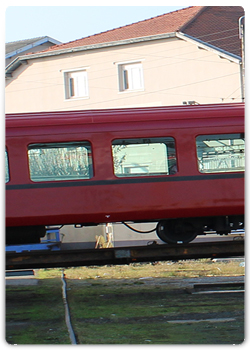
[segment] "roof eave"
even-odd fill
[[[35,59],[39,58],[55,56],[75,52],[84,51],[109,47],[136,43],[148,41],[157,40],[176,37],[175,31],[170,33],[166,33],[148,36],[128,39],[122,40],[95,44],[69,48],[65,49],[48,51],[44,52],[43,51],[36,53],[32,54],[28,54],[20,56],[13,60],[5,69],[5,74],[6,78],[11,77],[12,72],[20,66],[23,62],[23,61],[27,62],[27,60]]]
[[[12,72],[17,69],[20,65],[22,65],[25,60],[26,62],[28,61],[23,59],[23,61],[20,57],[16,57],[10,64],[6,66],[5,71],[5,77],[7,78],[11,78],[12,76]]]
[[[172,38],[175,37],[175,32],[171,32],[173,33],[166,33],[155,35],[143,37],[127,39],[123,40],[108,42],[94,44],[75,47],[58,50],[54,50],[43,52],[43,51],[36,53],[32,54],[28,54],[20,56],[17,58],[11,63],[6,67],[6,72],[10,70],[11,68],[13,72],[12,66],[14,65],[16,66],[18,62],[16,61],[29,60],[39,58],[54,56],[75,52],[84,51],[109,47],[129,44],[155,40],[164,39],[172,37]]]
[[[163,39],[171,37],[175,37],[175,32],[170,32],[172,33],[166,33],[148,36],[142,37],[131,38],[122,40],[107,42],[81,46],[63,49],[59,50],[55,50],[44,52],[37,53],[33,54],[29,54],[29,59],[55,55],[57,55],[74,52],[89,50],[94,49],[98,49],[108,47],[123,45],[140,42],[147,41]]]
[[[213,52],[221,57],[229,60],[233,62],[237,63],[241,62],[241,57],[237,55],[231,53],[220,48],[205,42],[201,40],[191,36],[182,32],[176,32],[176,37],[180,38],[181,39],[186,40],[195,44],[199,47],[209,51]]]

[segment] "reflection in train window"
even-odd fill
[[[31,180],[36,182],[49,181],[61,181],[68,180],[89,179],[93,176],[93,172],[91,152],[91,147],[89,142],[84,141],[84,142],[53,143],[43,144],[33,144],[28,146],[28,152],[30,176]]]
[[[10,177],[9,176],[9,169],[8,154],[6,149],[5,151],[5,183],[9,182]]]
[[[220,135],[204,135],[196,137],[196,141],[198,162],[198,167],[200,172],[204,173],[227,172],[244,171],[245,167],[245,145],[244,134],[222,134]]]
[[[174,175],[177,171],[175,144],[174,138],[169,137],[165,137],[163,138],[151,138],[129,139],[124,139],[114,140],[112,143],[112,148],[114,172],[116,176],[120,177],[143,176],[166,175]]]

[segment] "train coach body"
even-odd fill
[[[244,206],[244,104],[222,104],[191,106],[140,108],[134,109],[104,110],[19,114],[6,116],[6,216],[7,238],[24,236],[30,229],[29,240],[37,229],[49,225],[79,224],[88,225],[112,222],[132,221],[137,222],[159,222],[158,233],[163,240],[170,226],[175,237],[182,235],[185,226],[197,234],[216,225],[216,231],[225,232],[232,228],[238,228],[243,220]]]

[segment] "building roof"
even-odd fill
[[[244,9],[239,6],[192,6],[141,21],[86,37],[73,41],[67,43],[54,45],[40,52],[23,54],[13,60],[6,68],[6,77],[11,77],[13,71],[23,63],[26,64],[28,59],[33,59],[41,57],[58,55],[68,53],[111,46],[129,44],[137,42],[179,37],[178,38],[185,40],[190,40],[205,49],[211,50],[219,53],[223,57],[238,63],[241,59],[241,41],[239,38],[239,18],[244,15]]]
[[[43,51],[48,52],[104,43],[121,41],[123,40],[176,32],[181,32],[198,39],[241,57],[240,41],[238,35],[238,21],[240,17],[244,15],[244,9],[239,6],[191,6],[183,9],[168,13],[124,26],[96,34],[63,44],[53,46]]]
[[[239,6],[205,6],[199,16],[198,16],[192,21],[182,29],[182,32],[191,36],[199,39],[214,46],[218,47],[226,51],[236,55],[241,56],[241,42],[239,39],[239,18],[244,15],[244,9]]]
[[[12,42],[9,42],[5,44],[5,51],[6,58],[9,58],[25,51],[33,47],[41,45],[47,42],[51,42],[53,44],[62,44],[59,41],[54,39],[47,36],[41,36],[43,37],[38,37],[34,38],[21,40]]]
[[[50,48],[46,51],[58,50],[102,43],[112,42],[141,37],[145,37],[150,36],[168,33],[172,33],[180,30],[182,26],[188,22],[193,18],[202,10],[203,6],[194,6],[190,7],[165,14],[117,28],[86,37]]]

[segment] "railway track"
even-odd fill
[[[10,250],[6,252],[6,270],[11,270],[35,268],[64,267],[115,264],[127,264],[133,262],[147,262],[173,260],[198,259],[201,258],[219,258],[244,255],[244,241],[220,241],[218,242],[209,242],[173,245],[167,244],[153,244],[146,246],[139,246],[112,248],[96,249],[79,249],[69,250],[63,249],[63,244],[57,246],[57,250],[36,251],[25,251],[25,247],[18,252]]]
[[[71,320],[70,309],[68,304],[67,293],[67,284],[66,282],[64,270],[62,270],[62,274],[61,278],[62,284],[62,297],[64,305],[65,311],[65,321],[69,335],[70,340],[71,344],[75,345],[77,344],[77,340],[72,324]]]

